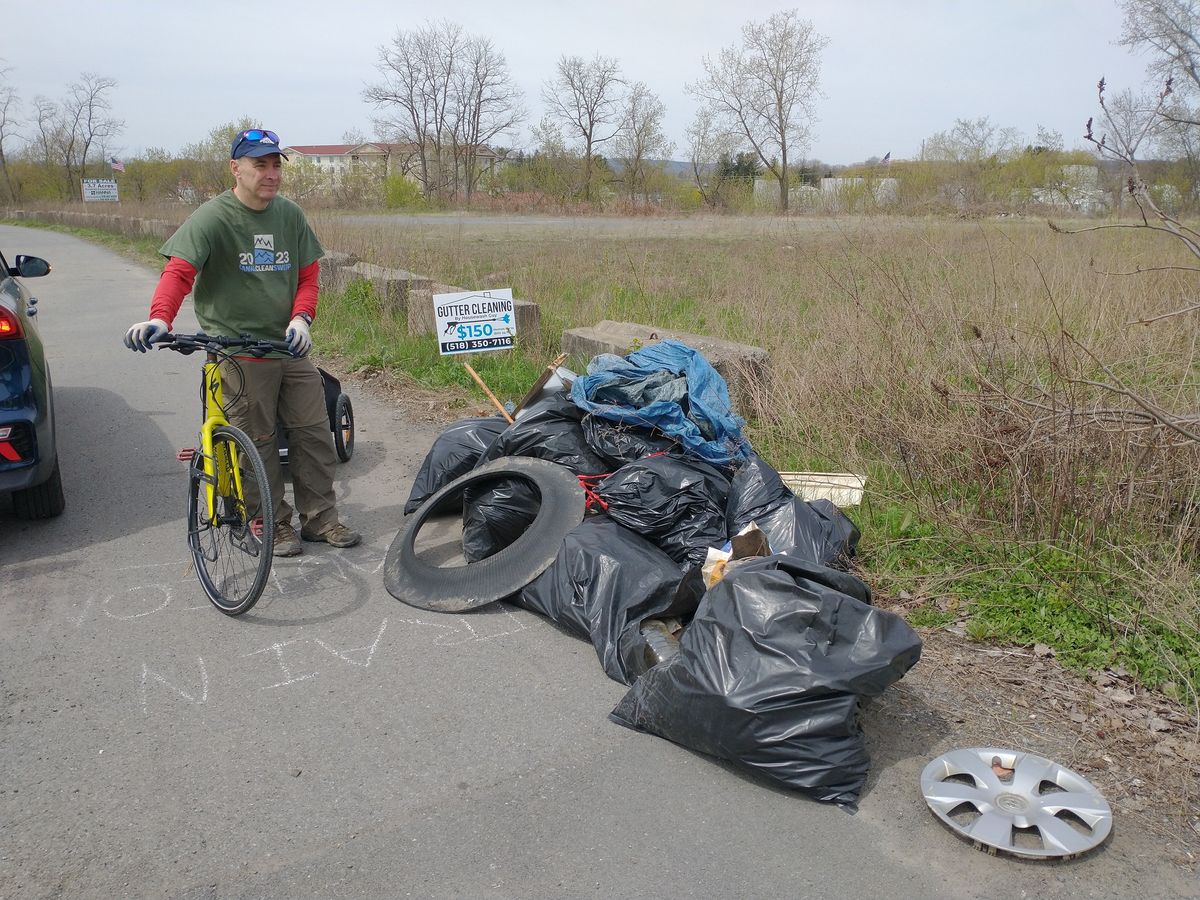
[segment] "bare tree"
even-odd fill
[[[452,74],[458,54],[464,50],[465,38],[460,25],[446,21],[426,25],[410,32],[398,31],[390,46],[380,47],[377,67],[385,81],[370,86],[364,90],[364,99],[385,111],[376,122],[376,131],[393,142],[413,144],[417,149],[418,176],[427,200],[440,196],[444,189],[443,145],[448,139],[448,110],[451,102]]]
[[[1147,51],[1152,55],[1147,71],[1154,83],[1163,84],[1169,77],[1175,86],[1159,112],[1164,120],[1200,126],[1200,117],[1194,108],[1200,97],[1200,8],[1195,0],[1124,0],[1122,5],[1124,14],[1121,44],[1139,51]]]
[[[781,210],[788,210],[789,159],[802,154],[809,142],[809,124],[815,120],[814,101],[819,97],[820,53],[829,41],[794,10],[774,14],[763,23],[749,22],[742,26],[742,42],[723,49],[716,58],[704,57],[705,77],[687,87],[689,92],[726,121],[730,129],[743,137],[754,149],[765,168],[779,181]]]
[[[433,199],[464,186],[468,196],[478,183],[478,156],[484,144],[511,128],[522,116],[519,90],[514,86],[504,56],[485,38],[467,34],[459,24],[441,20],[409,32],[398,31],[389,46],[380,48],[377,67],[384,80],[365,88],[363,97],[384,113],[375,120],[376,132],[392,142],[413,144],[417,161],[416,172],[426,198]]]
[[[1021,133],[1016,128],[999,126],[991,122],[989,117],[984,116],[976,119],[957,119],[952,129],[933,134],[923,142],[922,158],[960,163],[978,163],[988,160],[1003,160],[1020,151],[1023,141]]]
[[[7,75],[11,67],[0,68],[0,171],[3,172],[7,194],[10,201],[17,200],[17,194],[8,164],[8,156],[5,149],[6,143],[19,135],[16,130],[22,124],[18,116],[20,103],[14,87],[7,83]]]
[[[501,135],[510,132],[525,116],[521,93],[512,80],[504,55],[487,38],[473,37],[469,42],[461,65],[455,74],[455,125],[452,130],[455,140],[456,171],[461,167],[466,200],[468,204],[482,174],[479,167],[480,151]]]
[[[123,129],[124,123],[111,115],[112,107],[109,94],[118,85],[114,79],[84,72],[78,81],[68,86],[68,94],[59,106],[59,124],[61,137],[65,140],[62,153],[62,162],[67,183],[73,195],[76,180],[84,175],[89,158],[93,150],[102,148]]]
[[[723,176],[718,163],[723,157],[728,158],[737,149],[738,137],[721,126],[711,106],[701,106],[687,131],[689,161],[693,180],[705,204],[715,208],[721,201],[721,188],[723,184]]]
[[[581,140],[583,160],[583,196],[589,202],[593,197],[593,165],[596,148],[614,137],[620,130],[621,117],[620,94],[624,84],[617,59],[597,55],[587,62],[580,56],[561,56],[557,63],[555,77],[545,83],[541,94],[549,115],[565,124],[574,136]]]
[[[954,199],[961,204],[984,201],[992,195],[992,179],[1001,164],[1018,156],[1025,145],[1025,138],[1017,128],[996,126],[987,116],[971,119],[959,118],[951,129],[933,134],[922,142],[920,158],[926,161],[936,161],[951,164],[944,167],[945,181],[941,188],[950,190]]]
[[[27,153],[48,170],[61,166],[66,136],[61,133],[59,105],[45,96],[37,95],[33,101],[33,121],[34,133],[27,146]],[[74,192],[71,184],[57,183],[62,197],[70,198]]]
[[[244,115],[240,120],[213,127],[201,141],[183,147],[181,154],[186,163],[182,168],[181,177],[188,184],[182,188],[183,194],[200,202],[221,193],[230,187],[229,154],[234,137],[244,130],[259,127],[260,123]]]
[[[1152,108],[1135,119],[1117,120],[1112,104],[1105,98],[1106,84],[1103,77],[1098,84],[1098,95],[1103,131],[1097,138],[1094,119],[1088,118],[1085,137],[1102,157],[1121,161],[1127,168],[1126,190],[1140,214],[1140,221],[1105,224],[1073,229],[1062,228],[1051,221],[1050,228],[1059,233],[1071,234],[1114,229],[1143,229],[1164,234],[1182,244],[1199,264],[1193,265],[1138,266],[1135,272],[1109,273],[1115,275],[1129,275],[1148,271],[1169,269],[1200,273],[1200,232],[1182,222],[1156,204],[1139,170],[1138,151],[1150,142],[1172,105],[1173,80],[1169,75]],[[1093,357],[1108,380],[1102,383],[1089,383],[1127,399],[1136,409],[1130,413],[1130,417],[1143,417],[1192,442],[1200,442],[1200,417],[1173,415],[1142,393],[1131,388],[1111,369]],[[1128,323],[1132,325],[1149,325],[1200,311],[1200,303],[1190,303],[1180,309]]]
[[[1064,139],[1061,132],[1051,128],[1038,124],[1036,128],[1034,143],[1034,147],[1053,152],[1063,152],[1065,147]]]
[[[648,159],[657,156],[667,156],[675,146],[664,134],[662,127],[665,110],[663,103],[643,82],[639,81],[630,86],[625,99],[625,109],[620,129],[615,138],[615,151],[623,166],[623,176],[631,201],[640,189],[645,196]]]

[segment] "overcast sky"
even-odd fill
[[[684,88],[702,74],[702,59],[739,39],[740,25],[794,7],[830,40],[822,58],[822,99],[808,156],[831,164],[850,163],[891,152],[895,159],[916,156],[925,137],[952,127],[956,119],[983,117],[1032,137],[1039,125],[1061,132],[1068,148],[1079,145],[1084,121],[1095,112],[1095,84],[1103,74],[1114,91],[1144,85],[1145,60],[1117,46],[1122,16],[1115,0],[800,0],[791,4],[756,0],[716,3],[673,0],[613,0],[582,3],[533,0],[462,0],[447,4],[394,0],[190,2],[168,4],[137,0],[27,0],[0,4],[0,52],[26,112],[36,94],[58,99],[82,71],[115,78],[114,113],[126,123],[115,150],[128,157],[152,146],[175,152],[221,125],[247,115],[279,133],[285,144],[337,143],[350,128],[372,136],[371,109],[360,99],[364,85],[378,80],[377,50],[398,31],[422,24],[434,11],[494,41],[526,96],[530,124],[541,117],[540,91],[561,54],[617,57],[627,79],[645,81],[667,106],[666,132],[677,143],[673,158],[686,158],[684,131],[697,107]],[[527,128],[511,143],[529,146]]]

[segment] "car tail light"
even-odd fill
[[[22,338],[23,336],[23,329],[19,318],[12,312],[6,308],[0,307],[0,340]]]
[[[23,423],[19,423],[12,425],[0,427],[0,464],[25,462],[36,459],[36,450],[33,438],[33,432],[31,427]]]

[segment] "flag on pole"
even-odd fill
[[[125,170],[125,166],[123,162],[119,161],[116,157],[112,157],[109,161],[112,171],[119,173],[123,173]]]

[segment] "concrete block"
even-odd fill
[[[432,297],[434,293],[432,282],[428,288],[418,291],[414,291],[410,296],[407,325],[409,335],[433,334],[435,328],[435,317]],[[438,285],[437,293],[445,293],[444,286]],[[459,288],[449,288],[450,292],[457,292]]]
[[[517,341],[528,340],[534,336],[540,336],[541,327],[540,316],[540,308],[538,304],[530,301],[514,299],[514,304],[517,326]]]
[[[763,398],[771,378],[769,353],[761,348],[717,338],[633,323],[604,320],[595,326],[567,330],[563,332],[562,351],[573,357],[591,358],[603,352],[624,356],[639,348],[651,345],[665,339],[677,340],[700,351],[726,382],[734,410],[745,417],[756,417],[765,414]]]
[[[409,308],[409,298],[411,293],[429,289],[430,282],[429,278],[407,271],[387,268],[364,262],[358,262],[350,266],[338,267],[337,271],[341,274],[342,286],[356,279],[365,279],[371,283],[380,299],[382,309],[395,315],[407,315]]]
[[[319,291],[339,292],[344,290],[346,279],[344,270],[358,263],[359,259],[352,254],[336,251],[328,251],[320,261],[319,276]]]
[[[176,231],[178,226],[168,220],[154,219],[148,219],[144,221],[145,233],[156,237],[165,241],[171,237]]]

